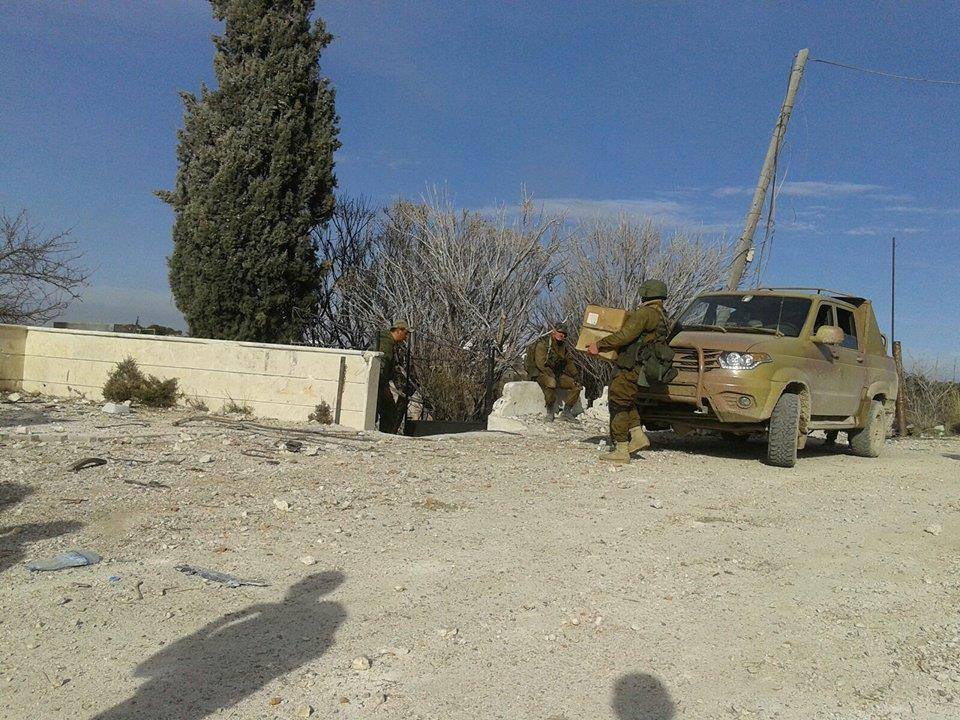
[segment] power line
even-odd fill
[[[810,58],[810,62],[815,62],[860,72],[909,81],[920,82],[943,85],[960,86],[960,81],[935,79],[916,76],[907,76],[845,64],[833,61],[814,58]]]

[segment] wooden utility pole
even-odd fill
[[[892,342],[892,349],[898,380],[898,392],[895,405],[895,414],[897,426],[897,432],[898,436],[907,436],[906,408],[907,398],[903,369],[901,345],[899,341]]]
[[[746,218],[743,232],[738,240],[726,289],[733,290],[738,288],[747,265],[753,258],[753,239],[773,172],[776,160],[782,144],[809,53],[809,49],[802,49],[797,53],[790,76],[787,92],[765,157],[756,189]]]

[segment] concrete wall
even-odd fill
[[[143,371],[163,379],[176,377],[185,396],[203,401],[214,412],[231,401],[250,407],[256,416],[289,420],[304,420],[322,399],[334,410],[340,405],[340,424],[360,429],[374,428],[380,354],[368,352],[242,342],[5,325],[0,324],[0,385],[6,389],[68,397],[102,398],[101,389],[117,362],[132,356]]]

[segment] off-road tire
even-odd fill
[[[885,408],[882,402],[873,399],[871,403],[866,424],[863,428],[848,431],[849,445],[852,451],[856,456],[875,458],[879,456],[885,443],[887,430],[887,420]]]
[[[783,394],[776,403],[769,422],[767,460],[770,465],[787,468],[791,468],[795,466],[797,458],[797,446],[800,424],[800,398],[798,394],[788,392]]]

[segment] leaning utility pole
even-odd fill
[[[746,216],[744,228],[737,244],[727,284],[727,290],[737,290],[747,265],[754,257],[753,239],[762,209],[777,157],[784,138],[793,107],[795,98],[809,53],[809,49],[802,49],[796,56],[790,76],[787,92],[765,157],[758,182],[750,208]]]

